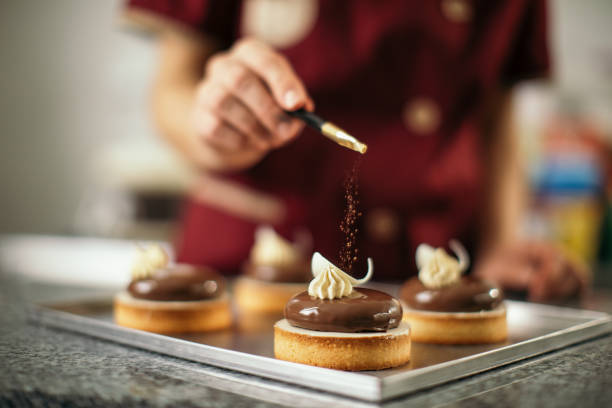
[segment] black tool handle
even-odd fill
[[[314,128],[320,132],[322,127],[326,122],[326,121],[313,113],[309,112],[302,108],[294,111],[285,111],[290,116],[299,119],[303,121],[308,125]]]

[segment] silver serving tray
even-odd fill
[[[378,371],[346,372],[277,360],[273,356],[273,323],[281,316],[253,317],[237,317],[233,328],[219,332],[176,336],[160,335],[118,326],[112,320],[112,303],[110,298],[98,301],[92,300],[59,304],[39,305],[32,308],[31,319],[37,322],[164,354],[328,392],[363,400],[377,402],[413,392],[567,346],[612,331],[612,318],[605,313],[511,301],[507,301],[509,337],[507,342],[491,345],[447,346],[412,343],[412,363],[402,367]]]

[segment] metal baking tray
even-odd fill
[[[523,359],[564,347],[612,331],[612,318],[605,313],[549,306],[507,300],[509,337],[507,342],[491,345],[447,346],[412,343],[412,360],[407,366],[379,371],[347,372],[310,366],[278,360],[273,357],[273,324],[281,316],[236,316],[234,327],[220,332],[173,336],[160,335],[118,326],[112,321],[112,299],[76,301],[33,306],[30,318],[37,322],[184,359],[203,363],[357,399],[378,402],[417,391]],[[398,291],[396,286],[387,292]]]

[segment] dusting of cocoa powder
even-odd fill
[[[353,265],[358,259],[357,237],[359,231],[357,223],[362,214],[359,209],[358,180],[358,173],[361,161],[361,156],[359,156],[353,165],[352,169],[347,175],[343,183],[344,191],[344,196],[346,205],[343,218],[340,224],[340,229],[344,235],[343,244],[339,252],[339,265],[341,269],[347,273],[350,273]]]

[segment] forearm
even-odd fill
[[[202,79],[206,60],[217,51],[217,47],[212,43],[200,38],[191,37],[187,34],[169,31],[161,34],[159,40],[159,68],[155,77],[152,95],[152,105],[155,122],[163,137],[167,140],[185,157],[196,166],[205,170],[221,172],[236,170],[243,168],[255,162],[259,158],[223,152],[205,143],[197,134],[194,111],[197,87]]]
[[[160,78],[156,79],[152,94],[152,105],[155,122],[162,136],[176,148],[186,157],[195,163],[199,165],[200,160],[193,156],[194,151],[191,147],[190,139],[192,139],[190,134],[193,130],[190,125],[190,115],[194,97],[195,83],[184,82],[179,86],[176,82]]]
[[[487,198],[485,216],[482,224],[480,252],[488,252],[496,248],[513,242],[518,238],[521,223],[525,214],[527,191],[527,183],[523,160],[521,156],[519,138],[516,130],[512,96],[509,90],[496,97],[488,130],[490,143],[488,147],[486,164],[487,168],[486,192]]]

